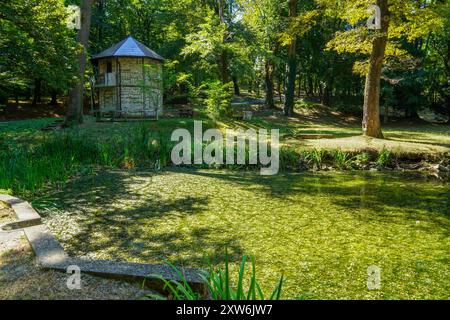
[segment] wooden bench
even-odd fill
[[[41,128],[41,131],[53,131],[58,130],[63,128],[64,124],[64,120],[56,120]]]
[[[184,107],[186,108],[170,108],[165,110],[165,113],[170,113],[182,118],[193,118],[194,116],[194,109],[189,107]]]
[[[232,116],[231,115],[232,119],[240,121],[247,121],[252,120],[253,116],[254,116],[254,112],[252,111],[243,111],[239,112],[235,112]]]
[[[150,120],[158,120],[159,116],[157,112],[152,112],[151,114],[145,110],[136,111],[118,110],[96,110],[91,113],[97,118],[97,121],[102,121],[102,118],[108,117],[111,122],[117,121],[119,120],[126,121],[130,119],[143,120],[141,119]]]

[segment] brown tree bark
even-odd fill
[[[265,67],[265,75],[266,95],[266,104],[270,109],[275,108],[274,97],[274,82],[273,78],[274,70],[273,62],[270,58],[266,58]]]
[[[33,98],[32,105],[34,108],[38,104],[42,102],[42,80],[40,79],[35,79],[34,82]]]
[[[285,95],[284,116],[292,116],[294,112],[294,100],[295,92],[296,70],[297,63],[296,54],[296,49],[297,41],[295,37],[291,43],[289,47],[288,56],[286,67],[286,86]],[[289,0],[288,4],[289,6],[289,17],[293,18],[297,16],[297,0]]]
[[[229,65],[229,59],[227,49],[223,49],[220,55],[220,71],[221,79],[223,84],[226,84],[230,82]],[[222,24],[226,25],[225,10],[225,0],[218,0],[219,16]],[[227,34],[226,32],[223,39],[223,43],[225,44],[227,40]]]
[[[234,90],[234,94],[238,96],[240,95],[240,89],[239,84],[238,77],[234,76],[232,78]]]
[[[81,27],[78,31],[77,40],[83,47],[83,51],[78,56],[78,77],[79,75],[78,83],[70,90],[66,115],[65,125],[68,126],[79,124],[83,122],[83,104],[84,82],[84,78],[86,66],[86,54],[89,47],[89,37],[91,22],[92,10],[92,6],[95,0],[83,0],[81,6]]]
[[[368,73],[366,78],[364,98],[363,117],[362,129],[365,136],[383,139],[383,135],[381,130],[380,115],[380,82],[384,57],[388,38],[389,20],[388,0],[377,0],[376,3],[381,9],[381,30],[376,30],[376,37],[373,41],[372,51],[370,57]]]
[[[57,91],[53,89],[51,91],[51,100],[49,104],[51,106],[56,106],[58,105],[57,98]]]

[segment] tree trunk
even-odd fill
[[[299,72],[298,77],[299,81],[298,79],[298,87],[297,96],[300,100],[301,97],[301,94],[302,80],[301,72]],[[300,68],[301,70],[301,67]]]
[[[284,116],[292,116],[294,111],[295,82],[296,78],[296,67],[297,63],[296,54],[296,44],[297,40],[294,38],[291,43],[289,47],[286,69],[286,86],[285,95]],[[293,18],[297,16],[297,0],[289,0],[289,17]]]
[[[387,104],[384,107],[384,118],[383,122],[384,124],[388,124],[389,120],[389,108]]]
[[[446,106],[445,107],[447,112],[448,118],[448,119],[447,123],[450,124],[450,93],[449,95],[450,89],[450,81],[448,81],[447,81],[444,87],[445,97],[445,102]],[[450,39],[448,39],[447,42],[447,56],[445,60],[444,58],[444,64],[447,77],[448,80],[450,79]]]
[[[308,74],[308,96],[312,97],[313,95],[314,97],[314,90],[313,79],[311,74]]]
[[[33,100],[32,105],[33,107],[37,106],[37,104],[42,102],[41,94],[42,88],[42,80],[40,79],[35,79],[33,96]]]
[[[226,84],[230,82],[229,69],[229,59],[227,49],[223,49],[220,55],[220,69],[221,79],[223,84]],[[226,25],[225,12],[225,0],[218,0],[219,10],[219,15],[221,22],[221,24]],[[226,43],[227,39],[227,33],[226,31],[222,40],[224,44]]]
[[[332,107],[333,86],[333,81],[330,79],[327,83],[325,87],[322,101],[324,105],[329,106],[327,107]]]
[[[56,106],[58,105],[57,100],[57,94],[56,90],[51,90],[51,100],[49,104],[51,106]]]
[[[267,58],[266,60],[265,67],[265,74],[266,94],[266,104],[270,109],[275,108],[274,97],[274,89],[273,74],[274,68],[273,63],[271,59]]]
[[[383,138],[380,121],[380,112],[379,108],[380,102],[380,81],[382,70],[384,56],[387,43],[387,37],[389,25],[389,13],[387,0],[377,0],[376,3],[381,9],[381,30],[375,31],[377,36],[373,41],[372,51],[369,64],[369,68],[366,80],[365,86],[362,129],[365,136],[377,138]]]
[[[233,76],[232,78],[234,89],[234,91],[235,95],[239,96],[240,94],[240,89],[238,79],[236,76]]]
[[[282,80],[279,76],[278,81],[277,88],[279,100],[280,104],[281,103],[283,102],[282,95]]]
[[[228,69],[229,71],[229,63],[228,54],[226,50],[223,50],[220,56],[220,68],[221,80],[223,84],[226,84],[230,82],[229,74]]]
[[[92,6],[95,0],[83,0],[81,6],[81,28],[78,32],[77,39],[79,43],[83,46],[83,51],[78,56],[78,77],[79,75],[78,83],[70,90],[65,125],[69,126],[82,123],[83,119],[83,103],[84,81],[84,77],[86,66],[86,55],[89,45],[89,35],[91,23],[92,10]]]

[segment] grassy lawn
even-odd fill
[[[283,273],[287,278],[283,298],[332,299],[449,299],[450,292],[450,186],[418,177],[390,174],[352,173],[288,174],[271,177],[264,177],[251,173],[173,169],[159,174],[115,172],[103,172],[75,179],[58,192],[36,201],[36,205],[45,217],[45,222],[59,238],[70,253],[90,257],[142,262],[161,262],[167,259],[177,264],[193,267],[207,267],[206,257],[210,258],[213,266],[223,263],[225,246],[231,253],[235,272],[242,254],[255,255],[258,276],[264,287],[269,290]],[[367,268],[374,264],[381,268],[382,289],[375,291],[367,290]]]
[[[202,120],[204,129],[216,127],[222,129],[239,127],[248,128],[254,128],[279,129],[284,145],[302,149],[338,149],[355,152],[369,149],[378,150],[386,149],[396,154],[419,154],[423,155],[450,154],[450,125],[402,122],[394,122],[383,126],[384,140],[361,137],[361,119],[341,114],[324,107],[317,106],[313,108],[297,109],[297,115],[291,118],[287,118],[281,115],[281,111],[260,110],[255,106],[256,115],[251,121],[240,121],[230,120],[215,123],[201,113],[196,116],[196,120]],[[169,139],[172,131],[178,128],[193,130],[193,119],[185,119],[171,118],[161,119],[157,122],[147,122],[143,124],[138,122],[118,123],[96,123],[91,117],[86,117],[85,124],[73,131],[88,137],[110,140],[120,138],[134,129],[143,126],[153,132]],[[0,123],[0,140],[11,141],[24,141],[28,143],[38,142],[49,133],[43,133],[36,130],[51,122],[51,118],[34,120],[18,121],[7,123]],[[332,134],[335,138],[314,140],[298,138],[302,134]]]

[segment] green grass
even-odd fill
[[[170,142],[171,133],[178,128],[185,128],[192,131],[194,119],[162,119],[158,122],[98,123],[87,117],[85,124],[77,128],[51,133],[45,133],[38,130],[53,119],[44,119],[4,123],[0,124],[0,190],[29,198],[35,197],[46,188],[57,188],[70,178],[79,173],[85,174],[91,172],[96,168],[137,169],[149,169],[171,165],[170,152],[174,143]],[[223,129],[240,126],[247,128],[280,128],[283,146],[281,153],[281,169],[297,170],[302,162],[313,168],[320,169],[326,161],[334,167],[342,170],[360,167],[356,155],[369,151],[378,166],[382,168],[387,160],[398,157],[419,155],[420,159],[432,158],[435,162],[448,156],[450,140],[446,126],[425,125],[420,128],[410,127],[393,131],[385,130],[386,136],[391,140],[370,139],[357,135],[359,130],[355,125],[338,117],[326,114],[323,119],[318,119],[316,112],[308,109],[301,117],[287,119],[274,114],[254,118],[251,122],[230,121],[214,122],[203,115],[197,120],[202,120],[204,130],[215,127]],[[295,138],[300,133],[333,133],[337,139],[307,140]],[[234,166],[230,169],[243,169],[242,166]],[[380,156],[390,155],[386,161]]]
[[[213,266],[221,267],[225,261],[224,250],[229,249],[230,274],[238,275],[242,255],[254,255],[256,263],[256,275],[264,292],[270,292],[282,273],[285,277],[282,299],[448,299],[450,295],[450,186],[415,176],[353,172],[346,173],[284,174],[273,177],[263,177],[253,173],[192,170],[174,170],[158,174],[144,173],[104,172],[74,180],[57,192],[39,201],[48,204],[41,211],[47,224],[71,254],[107,259],[161,263],[166,259],[176,265],[207,268],[209,258]],[[367,289],[367,268],[373,264],[381,268],[382,290],[372,291]]]

